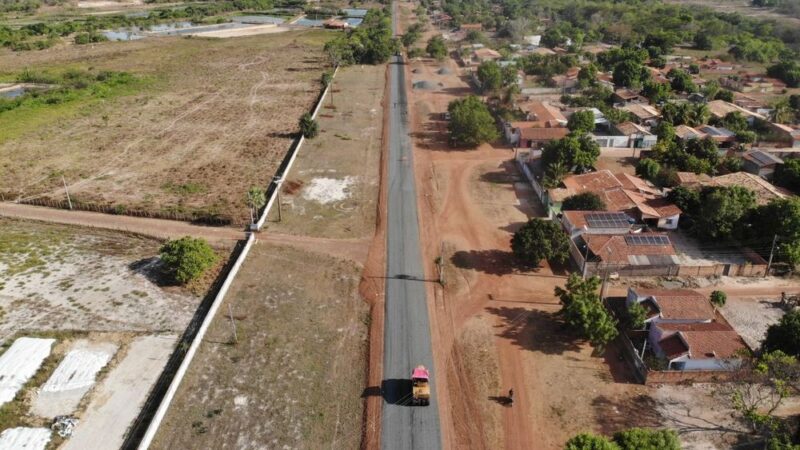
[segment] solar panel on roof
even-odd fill
[[[670,245],[670,242],[667,236],[659,235],[625,235],[625,240],[628,245]]]
[[[761,164],[766,165],[776,163],[776,161],[771,155],[758,151],[750,154],[750,156]]]
[[[617,212],[613,212],[609,213],[590,213],[585,216],[585,220],[590,228],[626,228],[630,226],[630,223],[626,214]]]

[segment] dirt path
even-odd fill
[[[368,254],[371,241],[369,238],[359,239],[335,239],[303,236],[266,232],[258,233],[257,240],[262,241],[288,245],[310,251],[323,253],[331,256],[349,259],[360,264],[367,259]]]
[[[84,226],[124,231],[165,239],[179,238],[187,235],[206,239],[213,243],[226,244],[246,238],[246,233],[232,228],[210,227],[189,224],[184,222],[117,215],[112,215],[83,211],[71,211],[4,202],[0,202],[0,216],[6,217],[72,225]]]

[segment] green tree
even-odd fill
[[[755,239],[769,239],[773,236],[780,236],[776,250],[776,260],[788,263],[794,266],[800,264],[800,198],[796,197],[781,199],[776,199],[765,205],[758,206],[753,212],[750,221],[750,238]]]
[[[606,211],[606,204],[598,195],[592,192],[583,192],[585,193],[576,194],[568,197],[563,200],[561,209],[564,211]]]
[[[568,121],[567,126],[570,131],[579,136],[594,130],[595,126],[595,119],[594,114],[591,110],[575,111],[569,118]]]
[[[693,93],[697,91],[697,88],[692,79],[690,74],[680,69],[671,69],[667,75],[671,82],[670,84],[672,89],[677,92]]]
[[[675,127],[672,123],[665,121],[661,121],[654,127],[653,131],[656,135],[659,142],[666,143],[670,143],[674,141],[676,137]]]
[[[266,202],[266,197],[265,192],[261,189],[257,187],[251,187],[248,191],[246,195],[246,201],[250,209],[251,215],[251,223],[255,223],[255,216],[258,210],[265,206]]]
[[[715,290],[710,293],[710,300],[711,304],[718,308],[722,307],[726,304],[727,296],[723,291]]]
[[[553,221],[533,218],[520,228],[513,236],[511,240],[512,253],[521,261],[528,265],[538,266],[542,260],[560,263],[567,261],[569,254],[569,239],[558,223]]]
[[[777,167],[774,177],[775,184],[793,191],[796,193],[800,193],[800,158],[788,158],[784,160],[784,164]]]
[[[167,241],[161,248],[160,253],[161,260],[168,272],[180,283],[187,283],[199,277],[207,270],[213,266],[218,260],[218,256],[206,241],[202,239],[187,236],[176,240]]]
[[[315,119],[313,119],[310,113],[304,113],[301,117],[299,124],[300,130],[303,136],[308,139],[314,138],[318,135],[319,129],[318,124]]]
[[[547,172],[552,164],[559,163],[569,170],[574,168],[575,172],[581,172],[594,166],[595,163],[600,154],[600,150],[599,146],[590,136],[586,135],[579,137],[570,135],[561,139],[548,142],[543,149],[542,158],[543,169]]]
[[[558,29],[554,27],[549,27],[541,37],[541,45],[545,47],[552,48],[558,47],[566,43],[567,37],[562,34]]]
[[[694,45],[695,49],[702,50],[712,50],[714,45],[712,40],[708,33],[702,31],[695,34],[694,39]]]
[[[651,104],[655,104],[664,102],[670,99],[672,95],[671,87],[669,84],[661,83],[652,80],[648,80],[643,83],[642,95],[647,98]]]
[[[692,215],[698,210],[700,203],[700,195],[699,191],[683,186],[678,186],[670,191],[667,197],[670,201],[687,214]]]
[[[477,70],[477,77],[481,85],[481,91],[486,92],[496,91],[503,86],[503,74],[499,65],[494,61],[485,61],[480,64]]]
[[[614,438],[614,442],[619,445],[621,450],[680,450],[681,446],[677,434],[674,430],[663,430],[639,428],[633,428],[615,433]]]
[[[655,181],[657,178],[661,170],[660,164],[656,161],[652,159],[648,158],[642,158],[637,162],[636,171],[636,175],[651,181]]]
[[[625,320],[627,328],[631,330],[639,330],[644,328],[648,313],[647,309],[638,302],[633,302],[626,310],[626,315]]]
[[[693,231],[699,237],[710,240],[721,240],[733,237],[734,231],[746,216],[755,206],[755,193],[742,186],[731,186],[725,187],[710,186],[703,188],[700,194],[700,205],[702,205],[702,214],[698,214],[692,219],[696,222]]]
[[[431,37],[428,42],[426,47],[426,51],[428,55],[435,59],[439,61],[443,60],[447,55],[448,51],[447,50],[446,43],[441,35]]]
[[[605,437],[586,433],[581,433],[571,438],[565,445],[564,450],[620,450],[619,446],[609,440]]]
[[[557,287],[554,294],[559,297],[562,306],[561,313],[564,317],[567,324],[580,332],[596,349],[602,349],[617,336],[616,322],[605,308],[598,293],[600,279],[596,276],[585,280],[579,275],[574,273],[569,276],[565,288]]]
[[[494,119],[487,107],[478,97],[472,95],[452,101],[447,107],[451,117],[448,126],[451,141],[456,144],[473,147],[483,143],[493,141],[499,138],[499,134]]]
[[[623,60],[615,66],[612,74],[614,83],[615,85],[633,88],[641,87],[643,82],[649,78],[649,70],[641,64],[633,60]]]
[[[580,69],[577,76],[580,87],[584,88],[596,85],[597,81],[597,76],[598,70],[595,64],[590,63]]]

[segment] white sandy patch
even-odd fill
[[[44,339],[23,337],[16,340],[12,345],[0,358],[0,405],[12,400],[21,387],[33,376],[50,353],[54,339]]]
[[[356,182],[357,177],[353,176],[347,176],[341,179],[322,177],[312,179],[303,190],[303,198],[314,201],[322,204],[326,204],[344,200],[350,196],[349,188]]]
[[[0,450],[44,450],[51,438],[51,431],[46,428],[32,428],[18,427],[4,430],[0,436]]]
[[[97,374],[110,360],[117,350],[117,345],[110,343],[95,343],[91,344],[84,339],[75,343],[51,376],[37,394],[32,406],[32,410],[36,415],[49,418],[61,415],[70,415],[76,410],[82,398],[95,382]]]
[[[108,375],[92,395],[92,399],[70,439],[62,446],[62,450],[91,450],[119,449],[122,445],[126,431],[139,412],[153,384],[161,373],[166,362],[174,348],[177,336],[158,335],[141,337],[131,343],[124,358]]]
[[[0,261],[0,307],[6,312],[0,324],[0,339],[7,338],[21,329],[50,330],[78,329],[101,331],[183,331],[197,308],[200,299],[177,289],[162,289],[142,273],[129,267],[136,260],[91,252],[77,251],[67,243],[44,259],[46,266],[21,273],[9,273],[7,265]]]
[[[256,25],[244,27],[216,30],[194,33],[190,34],[193,36],[200,37],[227,38],[249,36],[265,34],[269,34],[285,32],[290,30],[289,28],[272,24],[266,24],[262,25]]]

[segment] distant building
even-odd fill
[[[783,164],[783,160],[780,158],[770,153],[760,150],[751,150],[743,155],[743,168],[746,172],[757,175],[767,180],[771,180],[778,166]]]

